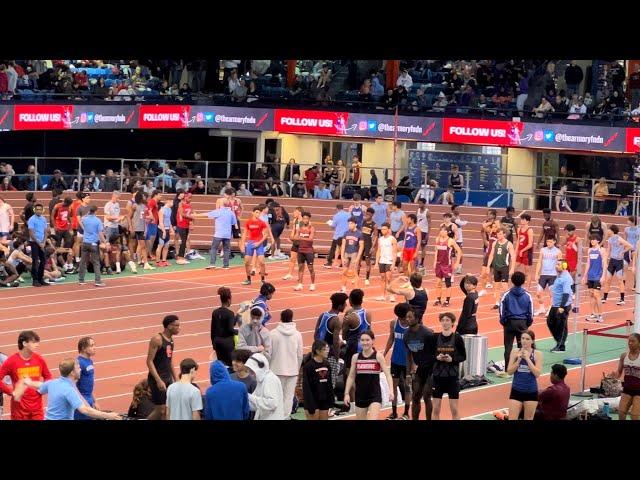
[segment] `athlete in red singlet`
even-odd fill
[[[575,284],[575,279],[578,266],[578,253],[581,246],[581,240],[575,233],[576,229],[573,224],[567,224],[564,228],[567,233],[565,248],[565,256],[568,266],[568,270],[574,280],[574,286]]]
[[[441,226],[435,243],[436,254],[434,257],[434,269],[437,280],[436,287],[436,293],[437,299],[433,306],[440,306],[449,307],[451,292],[451,288],[454,266],[452,266],[452,252],[455,251],[456,255],[456,261],[455,268],[459,267],[459,262],[462,255],[461,249],[453,239],[449,237],[447,226]],[[443,288],[442,287],[443,281],[446,287],[445,294],[446,299],[444,303],[441,302]]]
[[[528,214],[522,214],[520,218],[520,226],[517,232],[518,236],[518,240],[516,248],[516,270],[524,273],[526,278],[531,282],[530,272],[533,261],[533,244],[534,240],[533,235],[533,230],[530,226],[531,216]]]
[[[73,201],[69,196],[61,203],[56,204],[52,213],[56,237],[59,247],[71,249],[73,245],[73,237],[71,231],[71,206]],[[73,270],[73,251],[67,253],[65,267],[65,273],[68,273]]]

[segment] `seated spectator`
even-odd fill
[[[147,379],[146,378],[139,381],[134,387],[133,396],[127,415],[129,417],[139,419],[146,419],[154,411],[155,407],[151,399],[151,393]]]
[[[376,100],[380,98],[384,95],[384,88],[380,81],[380,80],[377,76],[373,76],[371,84],[371,88],[370,92],[371,94]]]
[[[368,85],[364,84],[363,85],[360,90],[358,96],[359,101],[362,102],[369,102],[373,100],[372,96],[370,92],[370,88]]]
[[[621,96],[617,90],[614,90],[612,94],[606,100],[607,104],[606,111],[616,115],[620,114],[624,110],[625,104],[625,99]]]
[[[95,85],[93,86],[92,93],[97,96],[105,97],[109,95],[109,88],[106,86],[105,81],[103,77],[99,77]]]
[[[407,69],[405,68],[406,69],[402,69],[401,73],[398,78],[396,84],[397,88],[399,86],[403,86],[406,91],[410,90],[413,84],[413,80],[411,76],[409,74]]]
[[[269,196],[276,197],[285,197],[287,196],[279,180],[273,181],[272,179],[272,183],[269,187]]]
[[[397,105],[396,101],[394,97],[394,90],[390,89],[389,89],[382,97],[380,102],[384,108],[389,109],[393,109]]]
[[[180,189],[186,192],[190,190],[191,186],[191,182],[186,178],[186,174],[181,176],[180,181],[179,179],[175,186],[176,191]]]
[[[291,197],[294,198],[304,198],[305,196],[305,184],[301,181],[299,181],[295,183],[291,189]]]
[[[542,97],[541,102],[539,106],[533,109],[533,112],[537,118],[545,118],[546,114],[554,111],[553,105],[548,101],[546,97]]]
[[[441,91],[438,96],[436,101],[433,105],[433,110],[436,111],[443,112],[446,107],[448,106],[448,102],[445,94]]]
[[[486,97],[483,93],[478,96],[473,98],[470,103],[470,107],[475,108],[482,110],[486,109],[488,104]]]
[[[316,199],[330,200],[332,197],[330,190],[326,188],[326,183],[322,180],[315,189],[313,194],[313,198]]]
[[[15,267],[9,260],[6,251],[0,250],[0,287],[20,287],[19,275]]]
[[[261,324],[264,313],[260,308],[253,308],[250,313],[250,322],[242,326],[238,331],[238,340],[237,349],[243,349],[248,350],[253,353],[262,353],[269,359],[271,356],[272,345],[269,330]]]
[[[237,196],[252,196],[252,193],[246,188],[246,184],[245,183],[241,183],[236,193]]]
[[[242,76],[238,81],[238,85],[231,94],[231,101],[239,103],[245,102],[247,98],[247,93],[248,91],[245,85],[245,80]]]
[[[586,92],[584,96],[584,100],[583,102],[587,109],[587,111],[589,111],[593,108],[594,102],[593,97],[592,97],[590,92]]]
[[[189,190],[192,194],[206,194],[206,189],[205,187],[204,180],[200,179],[201,180],[197,180],[193,187]]]
[[[462,93],[460,100],[459,106],[463,106],[466,107],[471,106],[471,104],[475,96],[475,92],[471,86],[467,85],[464,90],[464,93]]]
[[[183,87],[179,89],[179,94],[181,97],[185,97],[187,98],[191,96],[192,92],[192,90],[189,84],[185,83],[181,86]]]
[[[425,109],[429,106],[427,98],[424,93],[424,89],[420,88],[417,91],[416,99],[412,103],[413,108],[411,108],[415,111],[420,111]]]
[[[10,176],[7,176],[3,177],[0,183],[0,191],[16,191],[17,189],[12,185]]]
[[[69,189],[68,185],[62,175],[62,172],[56,168],[53,173],[55,174],[49,183],[46,188],[51,191],[56,190],[64,191]]]
[[[569,109],[568,105],[566,103],[560,95],[557,95],[553,104],[554,111],[558,113],[564,113],[568,111]]]
[[[446,191],[443,192],[439,197],[437,201],[438,204],[447,205],[451,205],[455,204],[454,189],[452,186],[449,186]]]
[[[583,117],[587,112],[587,108],[584,104],[582,97],[580,97],[573,100],[569,110],[570,115],[566,118],[572,120],[577,120]],[[575,94],[574,97],[578,97]]]
[[[208,420],[245,420],[249,419],[250,411],[247,388],[244,383],[230,378],[228,370],[221,361],[217,360],[210,365],[210,378],[211,386],[207,389],[205,397],[205,418]]]
[[[235,90],[240,84],[238,77],[237,69],[233,69],[229,77],[228,82],[228,93],[232,95]]]
[[[534,420],[565,420],[570,398],[570,389],[564,381],[567,374],[567,368],[561,364],[554,364],[551,369],[550,380],[552,384],[543,391],[538,394],[538,403],[535,414]]]

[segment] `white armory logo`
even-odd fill
[[[316,127],[329,128],[333,127],[333,121],[330,119],[301,118],[287,117],[282,117],[280,121],[282,125],[295,126],[312,127]]]
[[[62,115],[59,113],[36,113],[38,114],[30,113],[19,113],[19,121],[27,123],[46,123],[62,122]]]
[[[180,121],[180,113],[144,113],[143,117],[144,121],[153,122],[176,122]]]
[[[477,137],[487,137],[502,138],[506,138],[507,134],[505,129],[483,128],[474,128],[466,127],[451,126],[449,129],[449,134],[454,135]]]

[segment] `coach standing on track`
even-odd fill
[[[33,281],[32,285],[35,287],[50,285],[44,281],[45,254],[44,250],[47,225],[47,220],[42,216],[43,210],[43,205],[39,203],[35,205],[35,215],[30,218],[28,222],[28,227],[30,239],[32,266],[31,273]]]
[[[79,269],[79,285],[85,285],[84,279],[87,267],[87,263],[90,257],[93,266],[95,278],[95,286],[100,288],[107,285],[101,281],[100,268],[100,246],[106,244],[106,241],[103,232],[103,225],[101,220],[96,217],[97,206],[93,205],[89,207],[89,214],[81,217],[80,224],[84,231],[82,239],[81,252],[81,257]]]

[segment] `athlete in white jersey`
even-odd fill
[[[424,269],[424,261],[426,257],[427,247],[429,235],[429,226],[431,219],[430,213],[426,205],[426,201],[423,197],[418,200],[419,207],[416,213],[417,221],[417,225],[422,233],[419,249],[420,249],[420,265],[421,269]]]
[[[456,232],[456,236],[455,240],[462,251],[463,244],[463,228],[468,222],[460,218],[460,213],[458,205],[452,205],[451,209],[453,217],[453,223],[458,227]],[[462,256],[459,262],[459,265],[454,273],[457,274],[462,274]]]
[[[392,278],[392,272],[398,251],[397,239],[392,235],[389,223],[383,223],[381,227],[381,236],[378,240],[378,248],[376,254],[376,264],[378,265],[381,276],[383,292],[382,296],[375,299],[381,301],[386,301],[388,288]],[[395,302],[395,296],[391,295],[388,301]]]
[[[546,240],[546,247],[541,248],[538,261],[536,265],[535,278],[538,278],[537,297],[539,303],[539,307],[535,314],[538,315],[546,315],[548,310],[545,306],[545,302],[543,298],[543,294],[545,289],[553,284],[557,276],[556,264],[562,257],[561,250],[555,246],[556,242],[555,237],[548,237]]]

